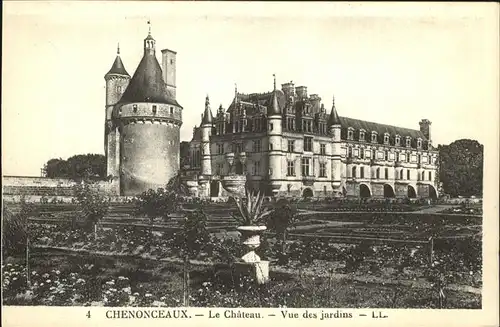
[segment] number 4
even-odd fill
[[[90,310],[89,310],[86,315],[88,317],[86,318],[91,318]]]

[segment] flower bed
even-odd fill
[[[4,294],[3,305],[55,305],[64,306],[71,305],[86,306],[90,305],[107,306],[154,306],[173,307],[182,305],[182,266],[178,264],[127,258],[117,259],[84,255],[73,256],[45,251],[34,256],[31,263],[32,271],[31,286],[26,285],[25,271],[21,264],[23,258],[9,258],[7,264],[2,267]],[[192,267],[189,289],[191,306],[215,307],[357,307],[410,308],[435,308],[439,305],[433,289],[355,282],[351,280],[335,279],[332,274],[321,277],[301,274],[271,273],[271,282],[260,287],[243,279],[238,279],[231,269]],[[446,308],[481,308],[481,295],[446,290],[447,298]]]

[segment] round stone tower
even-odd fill
[[[175,52],[168,50],[163,51],[169,54],[163,62],[163,71],[156,57],[155,41],[150,32],[144,41],[144,54],[133,76],[118,102],[113,108],[112,115],[112,124],[117,130],[119,144],[115,144],[118,148],[120,189],[119,193],[126,196],[139,194],[150,189],[164,188],[171,178],[175,176],[179,170],[180,136],[180,127],[182,123],[182,108],[175,99],[175,78],[169,80],[169,86],[165,81],[164,76],[175,76]]]

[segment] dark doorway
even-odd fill
[[[210,197],[218,197],[219,195],[219,182],[217,181],[212,181],[210,184]]]
[[[391,185],[385,184],[384,185],[384,197],[387,198],[391,198],[395,197],[395,194],[393,189]]]
[[[304,198],[308,198],[313,197],[313,191],[309,188],[307,188],[303,190],[303,196]]]
[[[407,196],[410,198],[416,198],[416,193],[414,188],[412,187],[414,186],[408,185]]]
[[[235,174],[239,175],[243,174],[243,165],[238,161],[235,166]]]
[[[363,184],[360,184],[360,197],[363,198],[367,198],[371,197],[371,193],[370,190],[367,185]]]
[[[430,185],[428,186],[429,190],[429,198],[433,199],[431,200],[436,200],[437,198],[437,193],[435,189],[432,185]]]

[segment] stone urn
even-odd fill
[[[236,229],[241,233],[241,240],[246,249],[246,253],[242,257],[243,262],[250,263],[260,262],[260,257],[254,252],[260,245],[260,235],[265,229],[266,231],[266,226],[241,226]]]
[[[245,190],[246,176],[244,175],[225,175],[227,176],[222,176],[221,181],[222,187],[229,193],[241,197],[245,195]]]

